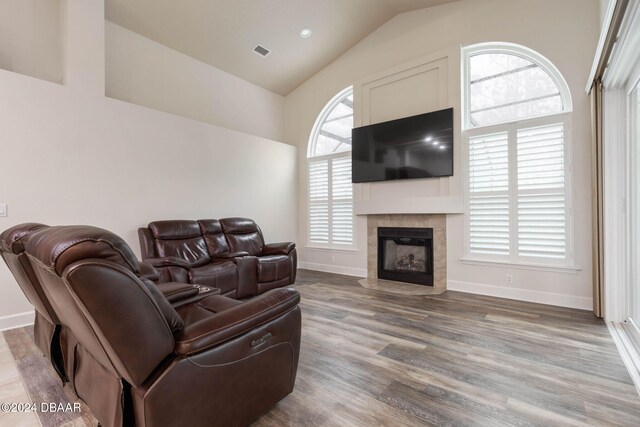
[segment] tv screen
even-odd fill
[[[356,128],[352,132],[352,182],[356,183],[408,179],[453,176],[453,108],[442,110],[385,122]]]

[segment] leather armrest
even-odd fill
[[[154,267],[165,267],[176,266],[185,268],[189,269],[192,265],[180,258],[176,257],[159,257],[157,258],[147,258],[143,261]]]
[[[199,288],[191,284],[176,282],[164,282],[156,284],[158,288],[169,302],[173,302],[197,295],[199,292]]]
[[[139,263],[140,267],[140,277],[143,278],[150,280],[154,282],[158,281],[160,277],[159,272],[150,264],[146,262],[141,262]]]
[[[263,246],[262,255],[274,255],[281,254],[288,255],[295,247],[295,243],[289,242],[283,242],[281,243],[275,243],[267,244]]]
[[[244,251],[239,251],[237,252],[226,252],[218,254],[217,254],[213,257],[211,257],[215,260],[225,260],[233,258],[243,257],[251,255],[248,252]]]
[[[201,352],[247,332],[282,315],[296,307],[301,299],[298,291],[292,288],[281,288],[272,290],[254,298],[185,327],[182,334],[177,340],[175,354],[186,356]]]

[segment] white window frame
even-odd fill
[[[576,272],[580,270],[574,265],[572,190],[571,132],[571,121],[572,105],[570,93],[565,80],[555,66],[540,54],[523,46],[509,43],[483,43],[462,48],[462,71],[463,113],[464,111],[462,138],[464,148],[463,152],[465,176],[464,194],[465,200],[465,254],[461,261],[471,264],[491,264],[533,269]],[[564,157],[565,228],[566,256],[562,259],[555,259],[528,257],[518,257],[518,210],[517,165],[517,130],[527,128],[555,124],[563,122]],[[558,88],[563,106],[563,112],[475,127],[471,124],[469,75],[470,69],[470,58],[477,54],[499,53],[518,56],[536,64],[550,76]],[[470,188],[468,151],[470,138],[492,133],[507,132],[508,136],[509,164],[509,256],[471,253],[470,230]]]
[[[334,108],[347,96],[353,92],[353,86],[349,86],[336,94],[325,106],[322,111],[318,116],[315,122],[309,139],[307,153],[307,166],[306,179],[307,211],[306,219],[307,229],[307,248],[318,249],[324,249],[348,251],[355,251],[357,247],[356,239],[355,220],[355,214],[352,218],[352,244],[333,243],[332,238],[333,225],[332,216],[333,203],[332,190],[332,161],[337,158],[351,158],[353,151],[345,151],[336,153],[321,155],[314,155],[316,142],[320,131],[327,118]],[[310,176],[309,177],[310,164],[315,161],[323,161],[325,159],[328,163],[329,193],[328,198],[328,231],[329,243],[311,242],[310,212],[311,201],[309,198]],[[351,200],[353,207],[353,193]]]

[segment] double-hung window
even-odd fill
[[[351,133],[353,126],[353,89],[349,87],[336,95],[325,107],[317,119],[309,141],[308,158],[308,238],[309,246],[350,249],[354,246],[353,217],[353,204],[351,174]]]
[[[521,46],[502,44],[484,44],[464,48],[464,86],[465,100],[464,117],[467,169],[467,258],[472,259],[526,264],[571,266],[572,262],[571,229],[569,136],[569,115],[571,104],[568,88],[561,75],[550,62],[538,54]]]

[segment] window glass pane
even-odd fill
[[[500,53],[488,53],[471,56],[469,60],[470,71],[469,91],[470,123],[475,127],[562,112],[563,108],[561,97],[557,86],[547,72],[534,63],[515,55]]]
[[[350,91],[331,105],[328,106],[328,111],[315,136],[315,140],[312,141],[313,147],[311,156],[318,156],[351,151],[351,132],[353,128],[353,92]]]

